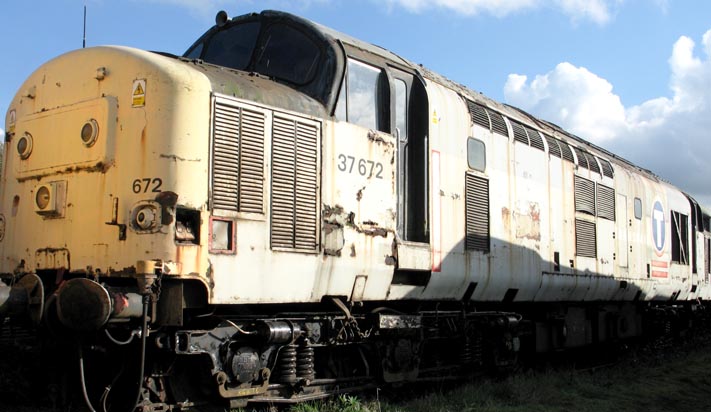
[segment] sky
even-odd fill
[[[648,169],[687,192],[711,209],[711,107],[711,2],[704,0],[247,0],[4,0],[0,12],[0,33],[4,60],[0,66],[0,113],[5,113],[14,95],[28,75],[47,60],[82,46],[83,6],[87,7],[86,46],[113,44],[180,54],[214,23],[214,15],[223,9],[231,16],[268,9],[288,11],[385,48],[494,99],[521,108]]]

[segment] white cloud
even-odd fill
[[[601,0],[555,0],[555,2],[562,11],[573,18],[573,20],[588,19],[599,24],[606,24],[610,19],[610,6],[614,5],[615,1]]]
[[[711,185],[708,180],[711,175],[711,165],[708,161],[709,133],[711,129],[711,96],[707,93],[711,88],[711,29],[702,36],[702,47],[697,48],[693,40],[685,36],[678,39],[673,47],[669,63],[672,72],[670,82],[671,97],[659,97],[631,107],[624,107],[609,82],[586,69],[563,62],[548,73],[536,76],[530,81],[526,75],[510,74],[503,91],[508,102],[554,123],[579,136],[604,147],[654,172],[692,194],[711,208]]]
[[[495,16],[502,17],[514,12],[525,9],[536,7],[540,1],[538,0],[385,0],[389,5],[399,5],[413,12],[419,12],[433,8],[444,8],[468,15],[474,15],[482,13],[487,13]]]
[[[610,19],[613,8],[624,0],[385,0],[390,7],[401,6],[413,12],[421,12],[428,9],[443,8],[467,15],[488,14],[498,17],[503,17],[513,13],[525,10],[546,7],[556,9],[569,16],[573,21],[588,20],[598,24],[606,24]]]
[[[561,63],[548,74],[536,76],[529,84],[526,76],[510,74],[504,90],[505,97],[510,104],[538,114],[542,118],[551,120],[559,124],[571,125],[570,131],[576,134],[597,142],[601,142],[615,137],[621,127],[625,127],[625,110],[618,96],[612,93],[612,87],[610,83],[585,69],[576,67],[569,63]]]
[[[0,128],[0,139],[1,137],[4,141],[5,135],[5,133],[3,128]]]

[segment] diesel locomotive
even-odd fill
[[[692,321],[710,295],[711,230],[709,216],[692,197],[653,174],[544,120],[470,90],[389,51],[288,13],[266,11],[232,18],[220,11],[214,25],[181,56],[122,47],[94,47],[65,53],[41,66],[21,85],[6,114],[0,204],[0,317],[34,324],[54,366],[47,366],[59,382],[70,381],[91,410],[194,410],[243,406],[250,402],[291,403],[397,382],[438,380],[516,364],[518,356],[608,343],[673,329],[676,320]]]

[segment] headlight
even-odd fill
[[[146,206],[137,211],[135,222],[137,227],[143,230],[149,230],[156,225],[156,213],[154,209],[150,206]]]
[[[46,185],[41,185],[37,190],[35,198],[36,205],[39,210],[43,211],[47,210],[49,206],[52,199],[52,194],[50,188]]]
[[[152,201],[142,201],[132,207],[130,217],[130,227],[138,233],[154,233],[160,230],[161,226],[161,216],[162,210],[159,203]]]

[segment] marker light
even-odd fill
[[[83,126],[81,130],[81,139],[83,144],[87,147],[91,147],[96,141],[98,137],[98,133],[99,129],[97,121],[93,119],[88,120]]]
[[[32,137],[29,133],[25,133],[18,141],[17,146],[17,150],[19,155],[23,160],[29,158],[33,148],[33,141]]]

